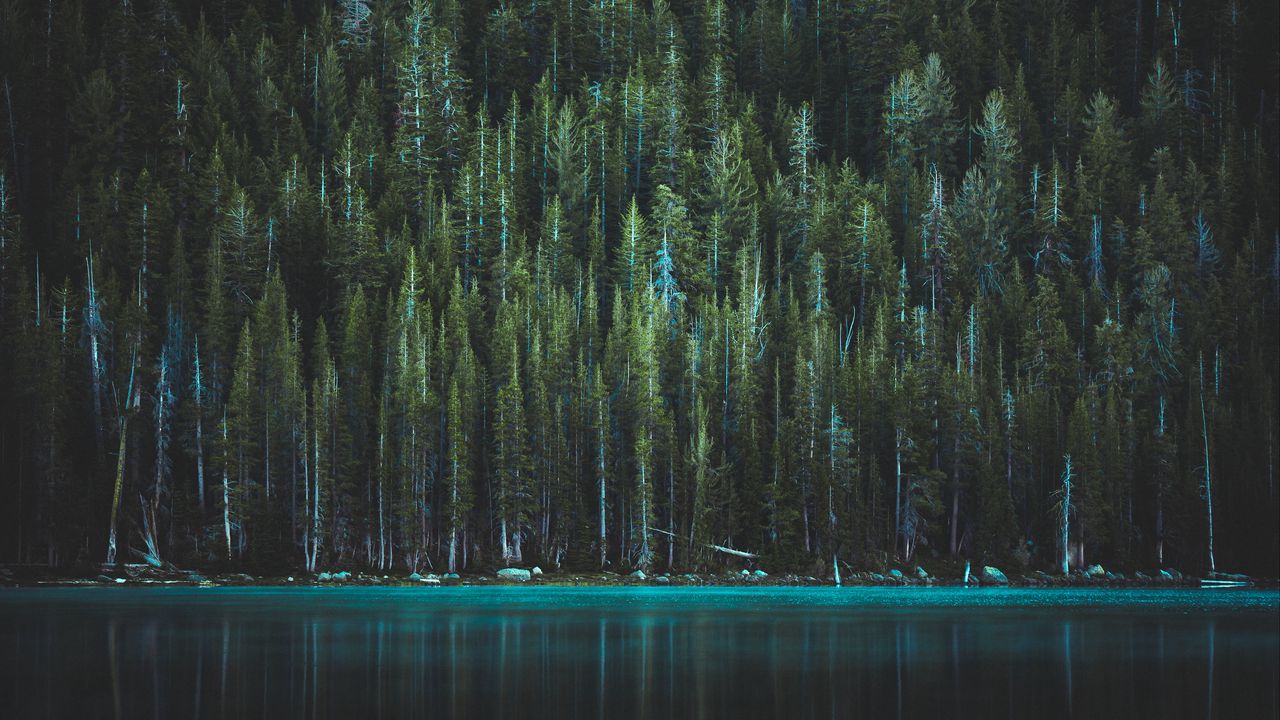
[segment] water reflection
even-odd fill
[[[325,717],[546,717],[569,718],[870,717],[1275,717],[1280,626],[1274,592],[1247,606],[1203,606],[1193,596],[1149,605],[1039,607],[1018,602],[974,605],[975,594],[920,598],[822,593],[808,596],[703,592],[463,588],[263,591],[100,589],[9,591],[0,595],[0,707],[9,718],[78,715],[129,718],[276,716]]]

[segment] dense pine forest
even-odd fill
[[[1277,8],[1273,2],[905,0],[305,0],[177,2],[166,0],[0,2],[0,562],[72,568],[119,562],[255,569],[483,570],[510,565],[654,570],[736,568],[751,553],[766,567],[810,571],[966,560],[1057,570],[1088,564],[1275,573],[1279,549],[1277,384],[1280,281]]]

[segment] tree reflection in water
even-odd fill
[[[873,717],[1140,717],[1275,716],[1277,711],[1277,594],[1271,591],[1210,596],[1187,591],[1086,592],[839,589],[605,589],[474,588],[202,589],[77,588],[5,591],[0,597],[0,693],[8,717],[83,715],[111,717],[549,717],[564,718]]]

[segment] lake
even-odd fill
[[[0,716],[160,718],[260,717],[693,718],[1103,717],[1274,718],[1280,713],[1280,593],[1271,590],[969,589],[958,588],[420,587],[204,588],[200,587],[22,587],[0,590]]]

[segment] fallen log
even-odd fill
[[[739,550],[724,546],[711,543],[705,543],[705,546],[713,550],[743,558],[750,559],[755,559],[759,557],[757,554]],[[682,539],[674,533],[656,528],[650,528],[651,531],[660,533],[676,539]]]
[[[1228,588],[1247,587],[1251,584],[1247,581],[1231,580],[1202,579],[1200,582],[1200,588],[1210,588],[1214,589],[1221,588]]]

